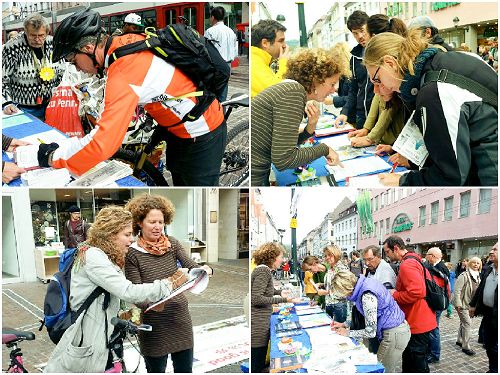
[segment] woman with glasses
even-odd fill
[[[498,122],[497,103],[498,99],[497,74],[481,59],[462,52],[443,52],[435,48],[429,48],[428,41],[422,37],[420,29],[411,29],[406,38],[396,34],[385,32],[375,36],[369,41],[365,51],[364,60],[371,80],[376,85],[398,93],[402,100],[405,108],[410,111],[414,110],[413,121],[422,133],[428,156],[424,166],[403,175],[383,173],[380,177],[383,184],[389,186],[415,186],[450,185],[454,186],[475,185],[496,186],[498,177]]]

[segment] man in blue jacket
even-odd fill
[[[350,66],[352,74],[348,98],[346,103],[342,109],[341,114],[337,117],[336,126],[342,122],[346,122],[348,114],[355,110],[356,116],[355,128],[362,129],[369,111],[374,93],[374,87],[368,76],[367,71],[362,61],[365,46],[369,39],[367,31],[367,21],[369,17],[365,12],[357,10],[350,15],[347,21],[347,26],[359,44],[351,50]]]

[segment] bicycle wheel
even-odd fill
[[[239,186],[248,179],[249,173],[249,130],[248,121],[238,124],[228,132],[227,142],[221,166],[219,184],[221,186]]]
[[[164,177],[156,167],[150,162],[146,160],[144,164],[143,168],[138,174],[134,173],[134,176],[149,186],[168,186],[168,183]],[[131,150],[126,150],[121,148],[111,157],[124,162],[130,165],[131,168],[134,168],[136,162],[137,156],[135,152]]]

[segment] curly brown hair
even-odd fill
[[[274,262],[278,257],[279,255],[284,253],[284,248],[279,244],[275,242],[270,242],[262,245],[255,251],[253,256],[255,261],[256,265],[260,265],[263,264],[271,268]]]
[[[175,208],[172,202],[165,197],[158,195],[152,195],[145,193],[133,198],[126,204],[125,208],[131,212],[133,217],[133,229],[134,235],[138,234],[140,230],[139,224],[142,223],[149,212],[154,209],[158,209],[163,213],[164,221],[166,225],[170,224],[175,214]]]
[[[125,228],[132,224],[132,213],[122,207],[116,206],[107,206],[100,210],[95,219],[95,221],[89,229],[88,236],[86,243],[101,250],[106,253],[111,261],[121,267],[123,267],[125,254],[121,250],[116,247],[113,240],[116,235]]]
[[[348,63],[341,55],[340,50],[333,50],[328,51],[321,48],[313,48],[309,49],[302,49],[288,61],[285,78],[294,80],[301,84],[305,89],[307,93],[312,93],[316,85],[324,83],[326,79],[338,74],[342,76],[349,76],[350,74]]]

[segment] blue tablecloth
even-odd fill
[[[51,130],[57,130],[48,125],[37,118],[27,113],[25,113],[9,118],[3,119],[2,124],[2,131],[4,135],[19,139]],[[132,176],[128,176],[115,182],[120,186],[126,187],[139,186],[145,186],[145,184]],[[19,177],[18,179],[11,181],[8,186],[21,186],[21,180]],[[12,161],[3,151],[2,156],[2,161]],[[28,121],[20,124],[15,124],[18,122],[16,118]],[[21,118],[18,116],[24,116]]]
[[[294,169],[287,169],[283,171],[279,172],[273,164],[272,167],[276,177],[276,182],[278,186],[286,186],[294,184],[297,180],[297,175],[294,174]],[[329,173],[326,167],[326,158],[323,156],[309,163],[309,166],[316,169],[316,177],[327,176]],[[369,173],[374,174],[386,172],[390,170],[389,168],[385,170],[373,171],[375,172]],[[398,167],[394,170],[397,172],[408,170],[403,167]],[[342,181],[337,181],[338,186],[345,186],[345,180],[340,180]],[[384,161],[388,162],[389,155],[384,155],[386,156],[381,156]],[[322,139],[344,135],[342,134],[326,137],[320,137]],[[366,157],[373,156],[373,154],[368,154],[359,157]],[[362,176],[370,174],[362,174]],[[313,138],[316,140],[318,138]]]
[[[271,315],[270,328],[270,358],[283,358],[287,356],[278,349],[278,343],[280,340],[276,335],[276,325],[280,320],[280,315],[277,313]],[[383,365],[379,364],[375,365],[356,365],[357,373],[383,373],[384,369]],[[308,331],[310,329],[303,329],[301,334],[292,336],[294,341],[302,342],[303,347],[314,350],[312,347]],[[295,308],[291,308],[289,316],[285,319],[293,321],[300,321],[296,313]]]

